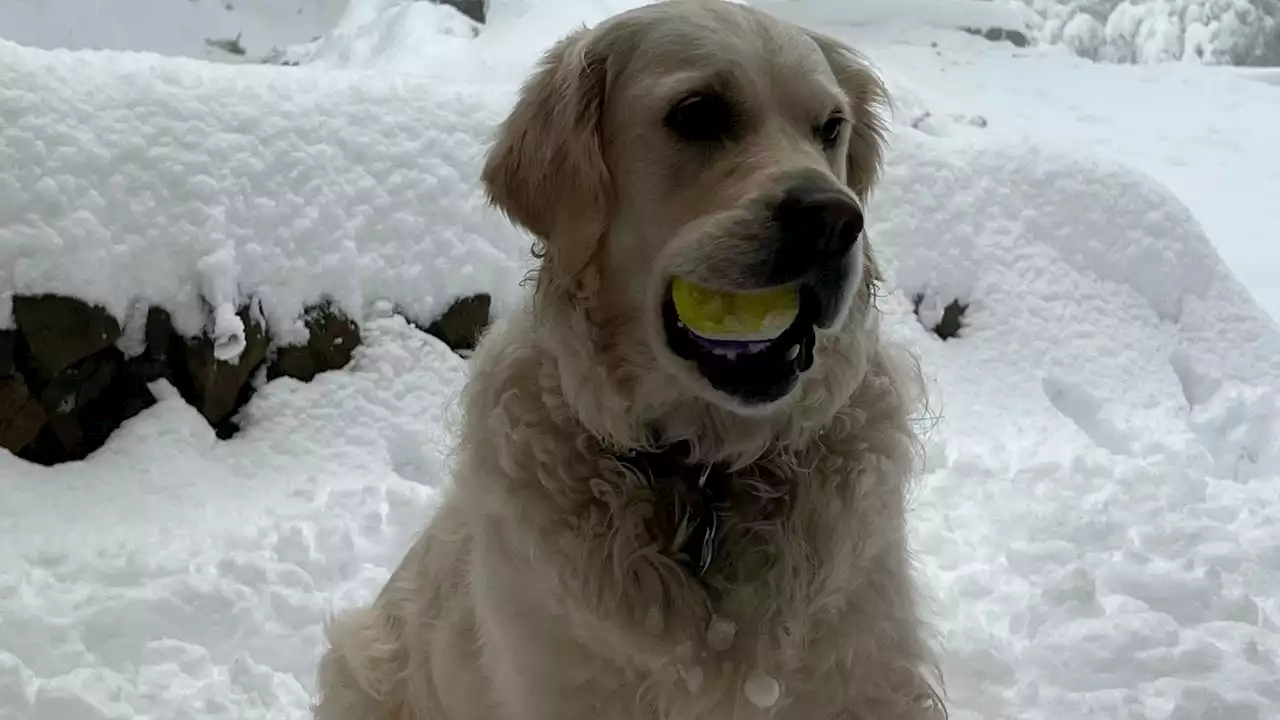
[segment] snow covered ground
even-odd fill
[[[141,51],[235,62],[240,57],[212,45],[208,41],[236,41],[247,57],[261,57],[274,47],[306,42],[334,27],[348,4],[347,0],[0,0],[0,38],[39,48],[94,49]]]
[[[428,515],[444,482],[465,363],[388,311],[390,303],[431,307],[485,282],[510,308],[526,243],[476,202],[475,169],[487,133],[542,45],[580,20],[595,21],[633,1],[557,0],[553,14],[535,0],[507,0],[481,37],[436,33],[426,6],[395,9],[403,22],[359,22],[309,50],[317,62],[300,68],[234,68],[132,55],[57,55],[0,43],[0,117],[22,119],[0,128],[0,327],[6,293],[63,284],[125,313],[130,292],[181,309],[184,277],[199,287],[202,267],[251,289],[280,288],[268,310],[283,318],[323,292],[365,317],[365,342],[351,367],[304,384],[284,378],[264,386],[245,409],[239,435],[224,442],[169,388],[86,462],[40,469],[0,456],[0,720],[305,718],[323,619],[333,609],[370,599]],[[1280,716],[1280,327],[1280,251],[1276,248],[1280,87],[1217,68],[1095,66],[1060,51],[1018,51],[955,32],[893,24],[848,28],[826,23],[882,65],[899,102],[887,177],[868,215],[892,282],[884,302],[891,331],[922,354],[940,422],[929,432],[927,470],[912,513],[914,543],[943,647],[952,715],[959,720],[1262,719]],[[969,303],[965,335],[945,343],[926,333],[910,312],[913,293],[925,292],[925,311],[958,297]]]

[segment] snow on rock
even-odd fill
[[[0,294],[62,293],[105,306],[120,321],[136,299],[169,309],[178,331],[197,336],[207,320],[202,302],[233,307],[256,295],[273,330],[304,340],[301,311],[327,294],[351,317],[360,318],[368,304],[386,298],[423,322],[434,318],[458,297],[489,291],[499,310],[512,306],[529,241],[486,204],[476,180],[488,134],[507,108],[510,96],[402,77],[350,72],[314,73],[302,68],[232,67],[132,54],[45,52],[0,42],[0,115],[8,119],[0,133]],[[236,332],[226,317],[226,352],[234,355]]]

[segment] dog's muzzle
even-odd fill
[[[661,312],[668,347],[676,356],[693,364],[710,386],[746,405],[766,405],[782,398],[796,386],[801,375],[813,366],[817,330],[831,330],[844,316],[856,277],[862,268],[856,248],[864,229],[863,212],[848,191],[819,180],[804,180],[790,185],[773,205],[762,242],[767,246],[756,265],[745,269],[753,287],[740,289],[745,292],[771,288],[794,287],[799,309],[790,325],[774,338],[742,340],[711,339],[694,331],[681,320],[669,288]]]

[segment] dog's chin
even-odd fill
[[[695,391],[705,399],[734,413],[749,416],[765,415],[783,405],[796,390],[803,376],[814,367],[818,334],[833,330],[833,324],[844,317],[849,298],[846,287],[818,286],[803,282],[799,288],[799,309],[795,319],[781,334],[770,340],[742,342],[708,340],[693,333],[680,321],[669,289],[664,293],[661,308],[662,341],[665,345],[665,354],[676,366],[677,374],[695,385]]]

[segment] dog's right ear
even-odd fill
[[[606,57],[592,50],[592,32],[584,28],[561,40],[547,52],[523,88],[514,109],[500,127],[495,145],[489,152],[481,177],[492,203],[540,239],[548,265],[539,276],[573,284],[591,260],[606,227],[611,184],[603,153],[601,130],[606,80]]]

